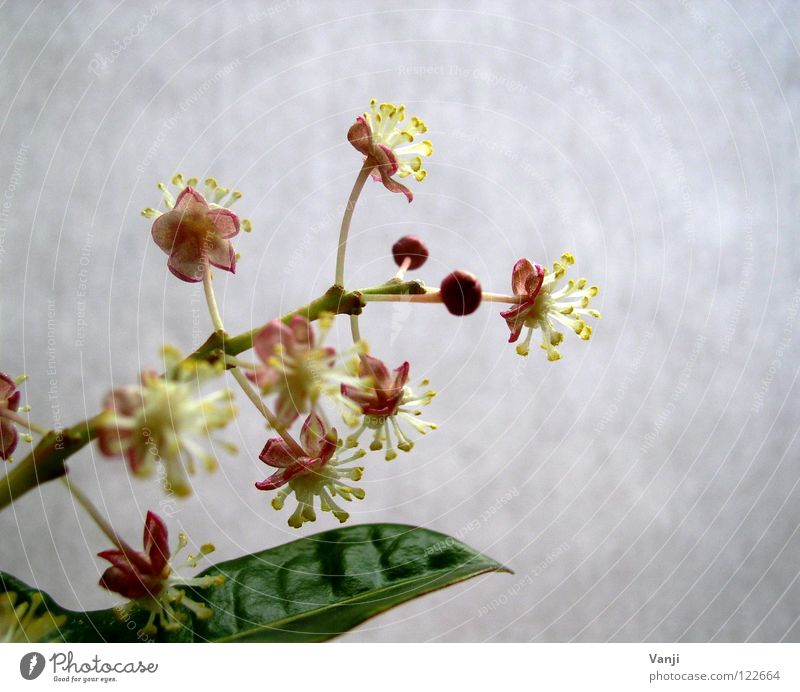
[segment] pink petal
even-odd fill
[[[531,308],[534,301],[529,301],[516,306],[500,313],[501,317],[505,320],[511,332],[508,342],[513,343],[518,339],[524,325],[524,317],[523,313]]]
[[[298,398],[297,401],[290,390],[286,389],[279,394],[276,403],[276,414],[279,424],[285,427],[289,426],[297,419],[301,412],[299,409],[304,408],[306,403],[305,398]]]
[[[230,242],[222,239],[218,239],[213,246],[207,250],[207,256],[210,264],[216,267],[235,274],[236,262],[236,258],[234,250]]]
[[[359,116],[349,130],[347,136],[348,140],[354,148],[366,156],[371,154],[373,147],[371,130],[363,117]]]
[[[119,429],[113,426],[98,429],[98,442],[101,453],[105,456],[114,457],[118,456],[128,449],[131,442],[132,434],[130,430],[124,429]]]
[[[287,483],[289,479],[286,475],[285,470],[282,469],[276,472],[263,481],[257,482],[255,483],[255,487],[260,490],[267,491],[276,489]]]
[[[186,282],[195,283],[202,281],[205,269],[205,265],[202,260],[198,260],[196,256],[190,256],[186,253],[178,253],[170,256],[168,262],[168,267],[171,273],[180,279]]]
[[[299,315],[295,315],[290,322],[289,327],[293,333],[297,344],[309,348],[313,348],[314,344],[314,334],[310,323],[307,318]]]
[[[208,216],[216,227],[219,237],[223,239],[228,239],[238,234],[240,229],[240,224],[238,216],[233,212],[226,208],[214,208],[209,211]]]
[[[136,599],[157,595],[163,588],[164,584],[160,578],[151,576],[143,575],[114,566],[105,570],[98,584],[104,588],[119,594],[129,599]]]
[[[16,448],[19,440],[18,431],[9,419],[0,418],[0,459],[7,459],[12,455]]]
[[[208,203],[204,196],[198,191],[191,187],[186,187],[178,196],[175,203],[174,208],[179,211],[183,211],[190,207],[194,207],[198,206],[207,210],[209,207]]]
[[[319,463],[314,466],[322,466],[330,460],[337,447],[338,439],[338,434],[335,428],[331,428],[323,439],[322,446],[320,450],[319,459]]]
[[[512,272],[512,290],[514,294],[520,296],[528,294],[528,283],[531,276],[535,274],[534,267],[528,259],[523,258],[517,261],[514,266]]]
[[[396,373],[393,388],[395,391],[400,390],[404,387],[409,377],[410,365],[408,361],[407,361],[393,371]]]
[[[325,426],[322,420],[317,414],[312,412],[306,419],[302,427],[300,437],[300,444],[306,451],[309,457],[317,457],[323,446],[323,441],[326,434]]]
[[[143,406],[143,399],[141,389],[134,387],[124,387],[111,390],[104,400],[103,407],[108,410],[111,410],[122,416],[133,416]]]
[[[160,216],[153,222],[153,226],[150,230],[150,234],[158,247],[168,254],[172,251],[172,246],[175,241],[175,235],[178,231],[178,227],[180,224],[180,216],[173,211],[168,211],[167,213]]]
[[[297,457],[290,449],[285,441],[281,438],[269,438],[258,458],[266,464],[275,468],[288,468],[297,463]]]
[[[246,377],[256,385],[263,393],[269,391],[277,382],[281,376],[272,368],[268,366],[260,366],[255,370],[247,370],[245,373]]]
[[[377,389],[383,389],[391,386],[391,381],[388,367],[379,359],[366,354],[361,357],[359,369],[359,374],[363,377],[371,377],[374,381],[374,387]]]
[[[168,543],[168,531],[163,521],[159,516],[149,510],[146,516],[144,531],[143,542],[144,549],[149,558],[154,574],[160,574],[163,569],[166,565],[170,556],[170,551]]]
[[[12,378],[4,373],[0,372],[0,402],[3,402],[7,400],[16,392],[17,386]]]
[[[374,406],[380,405],[377,395],[373,389],[366,392],[356,387],[350,385],[342,384],[341,387],[341,394],[355,403],[363,409]]]
[[[152,567],[148,559],[143,553],[136,551],[125,551],[118,549],[110,549],[99,553],[98,556],[108,561],[114,566],[123,571],[134,572],[151,573]]]
[[[275,354],[275,348],[278,344],[282,344],[286,351],[290,353],[294,350],[295,339],[294,334],[284,323],[277,319],[270,322],[261,329],[253,338],[253,347],[259,359],[266,364],[269,359]]]

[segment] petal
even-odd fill
[[[233,247],[229,241],[222,239],[215,239],[214,245],[206,250],[209,263],[216,267],[235,274],[236,262],[236,257]]]
[[[123,571],[138,572],[149,574],[152,568],[150,563],[146,555],[138,551],[125,551],[115,548],[98,553],[98,557],[107,560],[115,567]]]
[[[359,369],[359,375],[362,377],[371,377],[373,380],[373,385],[375,389],[385,389],[391,387],[391,379],[388,368],[382,360],[366,354],[361,357]]]
[[[204,196],[198,191],[192,187],[188,186],[178,196],[175,203],[174,210],[183,211],[191,207],[200,207],[205,209],[209,209],[208,203]]]
[[[315,466],[321,466],[328,462],[337,448],[338,440],[338,434],[335,428],[331,428],[323,439],[323,443],[320,450],[320,463]]]
[[[373,389],[366,391],[351,385],[341,384],[341,391],[342,395],[354,402],[363,409],[379,406],[380,402],[377,395]]]
[[[276,416],[280,425],[284,427],[289,427],[297,419],[301,412],[300,409],[304,409],[306,404],[306,395],[304,394],[300,397],[295,397],[289,389],[284,389],[279,395],[276,402]]]
[[[143,540],[143,544],[145,552],[148,556],[153,569],[153,574],[160,574],[163,569],[166,565],[170,556],[170,550],[168,544],[168,531],[163,521],[159,516],[148,510],[145,523]]]
[[[280,378],[279,374],[272,368],[268,366],[260,366],[253,370],[247,370],[245,373],[246,377],[256,385],[263,393],[269,391],[277,382]]]
[[[171,210],[156,218],[152,226],[151,231],[152,238],[156,243],[165,253],[170,254],[175,241],[175,236],[180,225],[181,215],[180,211]]]
[[[306,419],[302,427],[300,438],[300,444],[306,451],[309,457],[317,457],[321,451],[326,434],[326,429],[322,420],[316,413],[312,412]]]
[[[314,344],[314,334],[310,323],[307,318],[299,315],[295,315],[290,322],[289,327],[292,331],[294,335],[296,343],[307,348],[313,348]]]
[[[180,279],[186,282],[195,283],[202,281],[205,268],[205,264],[203,260],[199,260],[194,256],[188,256],[187,253],[178,253],[169,256],[168,267],[171,273]]]
[[[260,360],[266,365],[268,360],[275,354],[275,347],[280,343],[290,353],[294,347],[294,333],[284,324],[278,319],[270,322],[261,329],[253,338],[253,347]]]
[[[99,582],[100,586],[130,599],[136,599],[151,596],[156,596],[163,588],[163,583],[159,578],[143,575],[114,566],[107,569],[103,574]]]
[[[132,434],[131,430],[119,429],[113,426],[103,427],[98,429],[98,440],[100,451],[104,456],[113,457],[118,456],[128,449],[131,442]]]
[[[0,418],[0,459],[8,459],[13,453],[17,446],[19,438],[18,431],[9,419]]]
[[[289,468],[297,462],[297,457],[289,448],[286,442],[281,438],[269,438],[258,458],[266,464],[275,468]]]
[[[103,408],[114,412],[119,415],[128,417],[134,415],[143,405],[143,397],[142,390],[137,387],[125,387],[112,390],[106,397],[103,402]]]
[[[289,479],[286,475],[285,470],[281,469],[273,474],[263,481],[255,483],[255,487],[260,490],[267,491],[276,489],[287,483]]]
[[[379,168],[384,187],[391,192],[396,193],[403,193],[410,204],[413,200],[413,193],[406,187],[388,176],[383,167]]]
[[[0,372],[0,402],[3,402],[10,398],[15,392],[17,388],[16,384],[12,378],[4,373]]]
[[[394,390],[399,390],[404,387],[409,377],[410,365],[408,361],[405,361],[402,365],[395,369],[395,378],[393,386]]]
[[[535,274],[534,267],[528,259],[523,258],[517,261],[514,266],[512,272],[512,290],[514,294],[519,296],[528,294],[528,283],[531,276]]]
[[[224,239],[228,239],[238,234],[240,229],[240,223],[237,214],[226,208],[214,208],[209,211],[208,216],[216,228],[220,238]]]
[[[366,122],[363,117],[359,116],[354,124],[350,128],[347,135],[348,140],[354,148],[366,156],[370,155],[373,149],[372,134],[369,126]]]

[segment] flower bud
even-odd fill
[[[392,247],[392,252],[395,263],[400,267],[406,259],[411,260],[408,269],[414,270],[422,266],[426,261],[429,255],[428,249],[422,240],[415,236],[408,235],[399,239]]]
[[[482,289],[477,277],[470,273],[462,270],[456,270],[447,276],[440,285],[442,299],[449,312],[454,315],[461,316],[470,314],[476,310],[480,304],[482,297]]]

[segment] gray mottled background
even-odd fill
[[[413,205],[370,182],[356,212],[347,274],[350,286],[379,282],[393,271],[388,248],[399,235],[413,231],[428,240],[432,258],[418,275],[432,285],[457,266],[477,273],[487,290],[508,291],[512,263],[522,255],[549,264],[566,248],[576,253],[579,272],[603,288],[597,304],[604,314],[589,344],[567,336],[561,362],[549,363],[538,349],[526,360],[516,355],[494,304],[465,319],[452,318],[439,306],[374,305],[361,325],[375,352],[395,364],[407,357],[415,380],[428,374],[440,393],[427,413],[442,426],[391,465],[371,456],[364,483],[369,497],[354,508],[353,521],[411,522],[453,534],[514,568],[515,576],[487,576],[424,598],[370,621],[343,639],[350,641],[797,641],[800,637],[800,500],[797,435],[800,280],[797,232],[800,7],[793,1],[570,2],[207,2],[33,3],[14,0],[0,3],[0,272],[2,276],[2,370],[30,375],[24,394],[43,425],[65,425],[95,413],[108,387],[132,383],[165,340],[190,350],[211,331],[199,288],[174,280],[138,211],[159,201],[154,185],[176,171],[215,176],[246,193],[237,211],[254,219],[255,232],[239,238],[240,271],[217,281],[228,331],[245,330],[307,300],[331,285],[338,218],[360,163],[345,139],[347,128],[371,99],[402,101],[428,122],[436,151]],[[95,586],[107,541],[73,505],[60,484],[50,484],[0,514],[0,566],[75,607],[102,607],[115,599]],[[214,475],[196,476],[196,496],[170,509],[169,530],[186,529],[196,541],[215,540],[222,558],[264,548],[297,536],[251,485],[266,474],[257,457],[267,433],[242,400],[243,413],[230,434],[243,448]],[[122,463],[100,457],[91,446],[70,463],[73,475],[131,541],[138,541],[144,511],[165,506],[157,481],[130,480]],[[327,514],[303,534],[334,526]]]

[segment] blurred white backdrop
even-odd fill
[[[516,355],[495,303],[459,320],[437,306],[371,305],[361,326],[374,351],[394,366],[408,358],[414,380],[428,375],[439,394],[426,413],[441,426],[390,465],[370,456],[365,500],[352,508],[352,522],[408,522],[450,533],[515,569],[516,575],[489,575],[413,602],[360,626],[345,641],[796,641],[800,638],[797,312],[800,305],[800,256],[797,249],[799,8],[794,2],[419,2],[351,1],[35,3],[12,1],[0,4],[0,252],[3,372],[29,374],[24,396],[43,425],[66,425],[96,413],[108,388],[133,383],[165,340],[189,351],[211,332],[200,288],[175,280],[138,211],[160,199],[154,184],[178,172],[215,177],[245,192],[236,210],[253,219],[254,231],[235,242],[242,256],[236,276],[218,276],[217,290],[228,331],[241,332],[307,301],[331,285],[339,217],[361,161],[346,141],[347,128],[372,98],[404,103],[428,123],[435,150],[412,204],[369,183],[356,210],[348,262],[348,286],[372,285],[394,272],[389,247],[405,232],[421,235],[432,258],[416,275],[434,286],[454,267],[476,272],[486,290],[508,291],[512,264],[522,256],[550,265],[566,249],[576,254],[579,272],[601,287],[598,305],[603,314],[589,343],[567,336],[560,362],[550,364],[537,348],[525,360]],[[107,542],[56,482],[0,512],[0,568],[48,591],[69,608],[104,607],[116,599],[96,586]],[[240,396],[242,413],[233,432],[242,452],[223,460],[217,474],[195,476],[196,495],[170,509],[169,527],[216,543],[220,560],[335,526],[329,514],[296,533],[252,485],[267,475],[257,456],[266,439],[263,426]],[[156,480],[130,479],[122,462],[104,459],[93,445],[69,462],[71,473],[125,535],[138,544],[144,513],[164,501]]]

